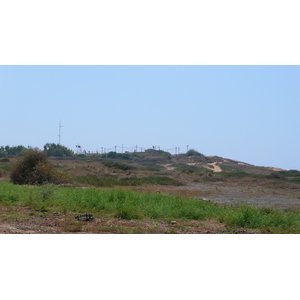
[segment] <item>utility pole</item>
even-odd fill
[[[122,154],[123,152],[123,143],[122,145]]]
[[[61,129],[62,125],[61,124],[61,120],[59,123],[59,132],[58,136],[59,138],[58,145],[60,145],[61,135]]]
[[[188,146],[190,145],[185,146],[187,147],[187,153],[188,151]]]

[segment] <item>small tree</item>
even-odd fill
[[[40,149],[35,148],[35,149],[23,150],[24,155],[13,165],[11,175],[10,177],[12,182],[15,184],[42,184],[48,182],[55,182],[55,177],[54,172],[52,166],[49,162],[46,153],[39,150]]]

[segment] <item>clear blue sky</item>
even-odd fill
[[[216,155],[258,165],[300,170],[299,114],[300,110],[300,66],[295,66],[0,66],[1,129],[0,145],[22,145],[42,148],[45,143],[52,142],[57,143],[59,122],[61,119],[61,144],[76,151],[75,145],[79,144],[88,151],[101,151],[101,147],[113,150],[115,145],[120,152],[123,143],[124,150],[132,150],[136,146],[143,149],[156,146],[174,153],[176,147],[180,147],[181,152],[185,152],[188,145],[206,155]]]

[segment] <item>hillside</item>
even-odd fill
[[[83,156],[67,157],[69,156],[57,157],[50,156],[49,158],[56,170],[65,174],[69,181],[76,181],[80,177],[88,176],[107,177],[130,178],[136,177],[139,178],[153,176],[167,176],[174,179],[182,179],[186,182],[194,182],[208,177],[215,178],[223,178],[232,175],[245,177],[245,173],[251,176],[258,176],[267,177],[272,175],[276,177],[275,173],[280,177],[280,173],[284,173],[284,170],[276,168],[256,166],[242,162],[216,156],[193,155],[189,156],[184,154],[172,156],[171,154],[163,151],[152,150],[148,152],[137,152],[129,154],[120,154],[113,152],[103,155],[95,154]],[[9,155],[4,158],[0,158],[0,178],[5,179],[9,178],[11,166],[17,161],[18,157],[13,155]]]
[[[189,156],[183,155],[171,156],[168,152],[158,151],[151,151],[128,154],[119,154],[112,152],[106,155],[88,155],[84,157],[49,157],[50,161],[62,179],[61,186],[67,186],[84,187],[91,186],[103,188],[123,187],[143,191],[158,192],[187,197],[205,198],[210,201],[218,203],[237,204],[248,203],[258,205],[268,205],[285,208],[289,207],[298,208],[300,196],[300,171],[288,171],[267,167],[254,166],[246,163],[216,156],[193,155]],[[18,159],[14,155],[0,159],[0,180],[9,180],[11,166]]]
[[[15,186],[8,182],[11,168],[18,158],[11,155],[0,159],[0,233],[59,233],[80,232],[115,233],[259,233],[280,232],[299,232],[294,227],[295,221],[280,227],[285,218],[278,219],[277,212],[272,208],[279,208],[287,213],[294,212],[293,218],[299,219],[297,213],[300,209],[300,172],[280,170],[272,168],[254,166],[246,163],[215,156],[193,155],[189,156],[183,155],[172,156],[162,151],[152,151],[139,153],[123,154],[111,153],[106,156],[93,154],[81,157],[49,157],[50,161],[62,180],[59,185],[31,186]],[[254,219],[256,213],[261,214],[261,218],[267,218],[264,213],[273,214],[275,219],[281,220],[276,228],[272,227],[277,222],[269,220],[271,227],[253,231],[254,225],[248,219],[248,208],[242,207],[249,204],[255,206],[259,209],[252,214]],[[201,217],[202,213],[198,206],[219,211],[224,209],[230,216],[234,217],[232,210],[245,214],[246,222],[228,221],[227,225],[223,223],[223,215]],[[168,218],[160,216],[162,204],[166,202],[177,207]],[[74,218],[80,213],[93,213],[95,220],[89,223],[79,222]],[[150,206],[148,212],[144,211],[151,201],[156,206],[156,213]],[[129,206],[125,209],[123,199],[125,195]],[[243,228],[237,229],[229,222],[233,222]],[[196,206],[186,210],[191,203]],[[174,217],[180,212],[184,217]],[[85,198],[87,202],[78,206]],[[139,197],[142,203],[137,207]],[[118,207],[112,207],[115,200]],[[100,203],[102,208],[96,209]],[[94,193],[98,198],[91,197]]]

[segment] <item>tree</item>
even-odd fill
[[[59,144],[52,143],[48,143],[44,145],[44,150],[47,154],[49,156],[70,156],[70,157],[74,156],[74,152],[66,147]]]
[[[56,183],[56,177],[52,166],[48,160],[46,153],[42,151],[37,148],[33,148],[35,149],[24,150],[23,155],[12,167],[12,170],[10,178],[14,184],[38,184],[40,185],[44,183],[49,182]]]
[[[109,151],[111,152],[107,153],[107,158],[116,158],[117,157],[117,153],[113,151]]]
[[[11,147],[7,145],[8,146],[3,147],[3,145],[0,149],[6,152],[7,155],[21,155],[24,149],[25,150],[27,149],[23,146],[22,145]]]
[[[6,154],[5,149],[4,151],[1,147],[0,149],[0,158],[5,157],[6,157]]]

